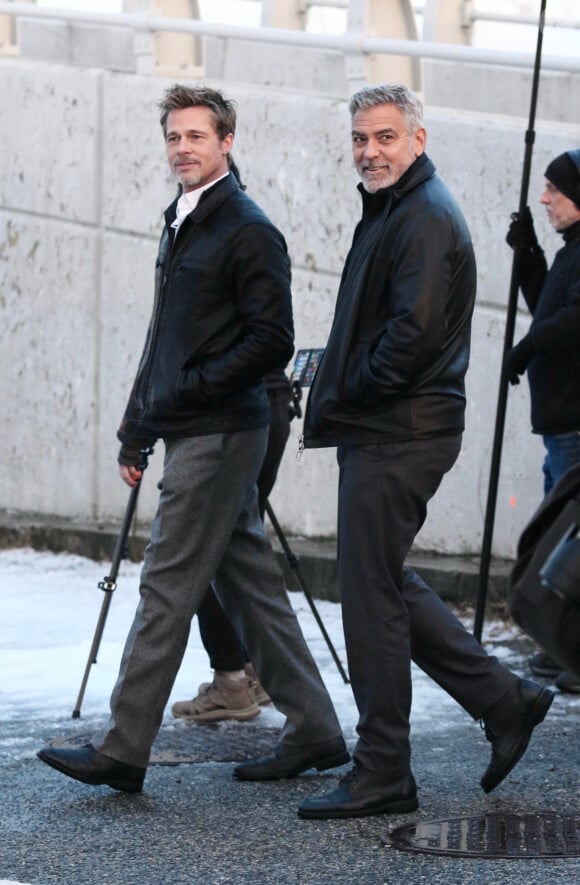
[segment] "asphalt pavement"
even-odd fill
[[[496,859],[409,853],[394,847],[389,834],[400,825],[454,817],[498,814],[578,814],[580,698],[559,693],[546,720],[535,731],[527,753],[505,782],[487,797],[478,784],[490,756],[483,730],[457,709],[442,728],[418,727],[412,734],[413,768],[419,789],[420,810],[411,814],[340,821],[301,821],[295,809],[304,798],[332,788],[344,768],[325,774],[308,773],[290,781],[267,783],[236,782],[232,775],[234,762],[266,753],[276,743],[277,729],[233,723],[213,725],[163,724],[156,743],[143,794],[131,795],[74,782],[36,760],[33,750],[48,741],[80,743],[102,724],[102,719],[29,720],[25,736],[20,723],[0,722],[0,748],[26,742],[30,753],[5,753],[0,764],[0,878],[37,885],[143,885],[198,885],[331,885],[337,883],[400,885],[404,883],[503,885],[580,882],[580,857]],[[516,660],[524,660],[521,647],[516,650]]]

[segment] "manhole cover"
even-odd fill
[[[254,725],[250,728],[239,722],[225,722],[217,724],[192,725],[162,728],[156,739],[151,752],[150,765],[170,765],[200,763],[212,761],[221,762],[241,762],[261,757],[270,754],[276,745],[280,735],[280,729],[261,727]],[[52,739],[49,744],[54,747],[78,748],[90,742],[92,734],[75,734]]]
[[[520,814],[510,813],[493,813],[485,815],[439,819],[401,826],[392,831],[389,838],[394,847],[403,851],[461,857],[528,858],[571,857],[580,856],[580,816],[546,812]]]

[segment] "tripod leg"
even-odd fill
[[[112,591],[108,590],[105,594],[87,662],[75,707],[72,714],[72,718],[76,719],[80,717],[80,710],[92,664],[97,662],[97,655],[105,624],[112,596]]]
[[[313,598],[300,573],[298,557],[294,554],[290,547],[281,527],[268,501],[265,502],[265,510],[270,520],[283,549],[290,568],[294,571],[301,588],[308,602],[312,612],[324,638],[341,676],[345,684],[349,684],[349,680],[341,662],[324,625],[314,602]]]
[[[76,719],[80,717],[80,710],[92,664],[97,662],[97,656],[105,625],[113,592],[116,588],[116,581],[121,560],[126,557],[126,550],[127,540],[135,511],[140,483],[132,488],[120,531],[116,543],[109,575],[98,585],[105,593],[83,678],[73,713],[71,718]]]

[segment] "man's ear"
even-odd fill
[[[233,133],[229,133],[225,137],[222,142],[223,151],[224,155],[229,154],[232,149],[234,141],[234,137]]]
[[[420,156],[424,153],[426,145],[427,139],[427,133],[425,128],[421,127],[414,133],[413,137],[413,141],[415,152],[416,157]]]

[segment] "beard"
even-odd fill
[[[186,174],[182,176],[177,176],[178,180],[182,186],[185,191],[195,189],[200,183],[202,177],[200,170],[193,172],[191,171]]]
[[[377,162],[373,164],[362,163],[357,166],[357,170],[366,191],[372,194],[378,191],[389,187],[395,184],[410,167],[416,158],[413,153],[396,163]]]
[[[359,174],[361,178],[365,190],[370,193],[374,193],[380,190],[388,187],[395,183],[399,176],[395,176],[391,167],[382,167],[371,173],[366,170],[359,170]]]
[[[194,189],[198,187],[202,179],[202,165],[197,162],[191,161],[191,163],[186,169],[172,164],[172,171],[175,178],[182,186],[185,191]]]

